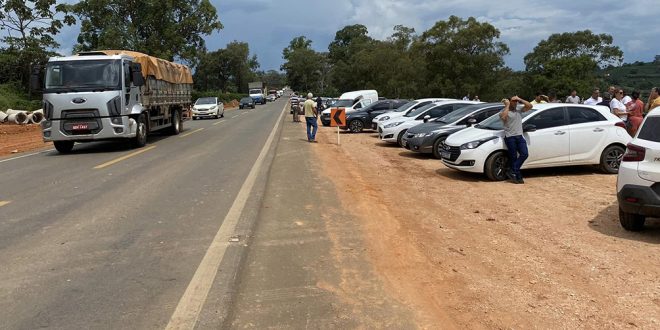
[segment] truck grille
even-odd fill
[[[61,131],[68,135],[86,135],[99,133],[103,128],[98,109],[91,109],[81,110],[63,110],[61,116],[62,120],[60,125]],[[79,124],[87,124],[88,128],[87,130],[72,130],[73,126]]]

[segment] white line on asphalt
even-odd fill
[[[197,129],[191,132],[184,134],[180,135],[180,138],[183,138],[189,136],[193,134],[201,131],[205,129],[206,128],[201,128]]]
[[[143,148],[137,151],[120,157],[102,164],[95,166],[94,169],[102,169],[120,162],[138,155],[153,149],[156,148],[156,145],[151,145],[151,146]]]
[[[3,160],[0,160],[0,163],[6,162],[19,159],[37,155],[56,150],[54,149],[51,149],[47,150],[35,153],[19,156]]]
[[[225,122],[225,120],[221,120],[221,121],[215,123],[211,126],[215,126],[220,124],[224,122]]]
[[[258,157],[247,177],[207,251],[203,258],[186,290],[180,300],[168,324],[166,329],[193,329],[197,322],[199,315],[216,276],[220,264],[226,252],[230,237],[234,232],[241,215],[269,150],[271,146],[278,128],[285,112],[283,108],[281,115],[278,118],[276,124],[271,132]]]
[[[235,118],[239,116],[240,115],[235,115],[230,118]]]
[[[0,207],[4,206],[11,203],[11,201],[0,201]]]

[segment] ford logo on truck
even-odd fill
[[[71,101],[76,104],[82,104],[86,102],[87,100],[83,98],[75,98]]]

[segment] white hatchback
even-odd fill
[[[208,117],[212,117],[217,119],[224,116],[224,107],[223,103],[219,101],[218,97],[205,97],[197,99],[193,107],[192,114],[193,120],[200,118]]]
[[[540,104],[523,114],[524,137],[528,146],[529,156],[521,169],[575,165],[599,165],[602,171],[613,174],[617,173],[626,146],[632,139],[625,129],[625,124],[606,107],[598,106],[551,104]],[[505,180],[508,167],[508,158],[504,140],[503,123],[497,114],[477,125],[450,135],[445,141],[442,153],[442,161],[448,167],[463,171],[486,174],[491,180],[499,181]]]
[[[630,231],[638,231],[642,229],[647,217],[660,217],[660,108],[649,113],[640,127],[636,136],[629,144],[626,152],[623,157],[618,176],[617,185],[617,197],[619,205],[619,214],[620,222],[623,228]]]

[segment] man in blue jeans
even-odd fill
[[[307,127],[307,133],[308,141],[315,143],[317,142],[315,138],[318,129],[317,116],[316,102],[312,100],[313,96],[313,93],[308,93],[307,98],[303,105],[304,111]]]
[[[533,104],[516,96],[509,99],[503,99],[504,107],[502,111],[499,115],[504,124],[505,143],[507,147],[509,155],[509,161],[511,168],[506,173],[508,178],[517,184],[524,184],[520,169],[528,156],[528,151],[526,141],[523,136],[522,113],[532,110]],[[521,109],[517,109],[520,102],[524,105]]]

